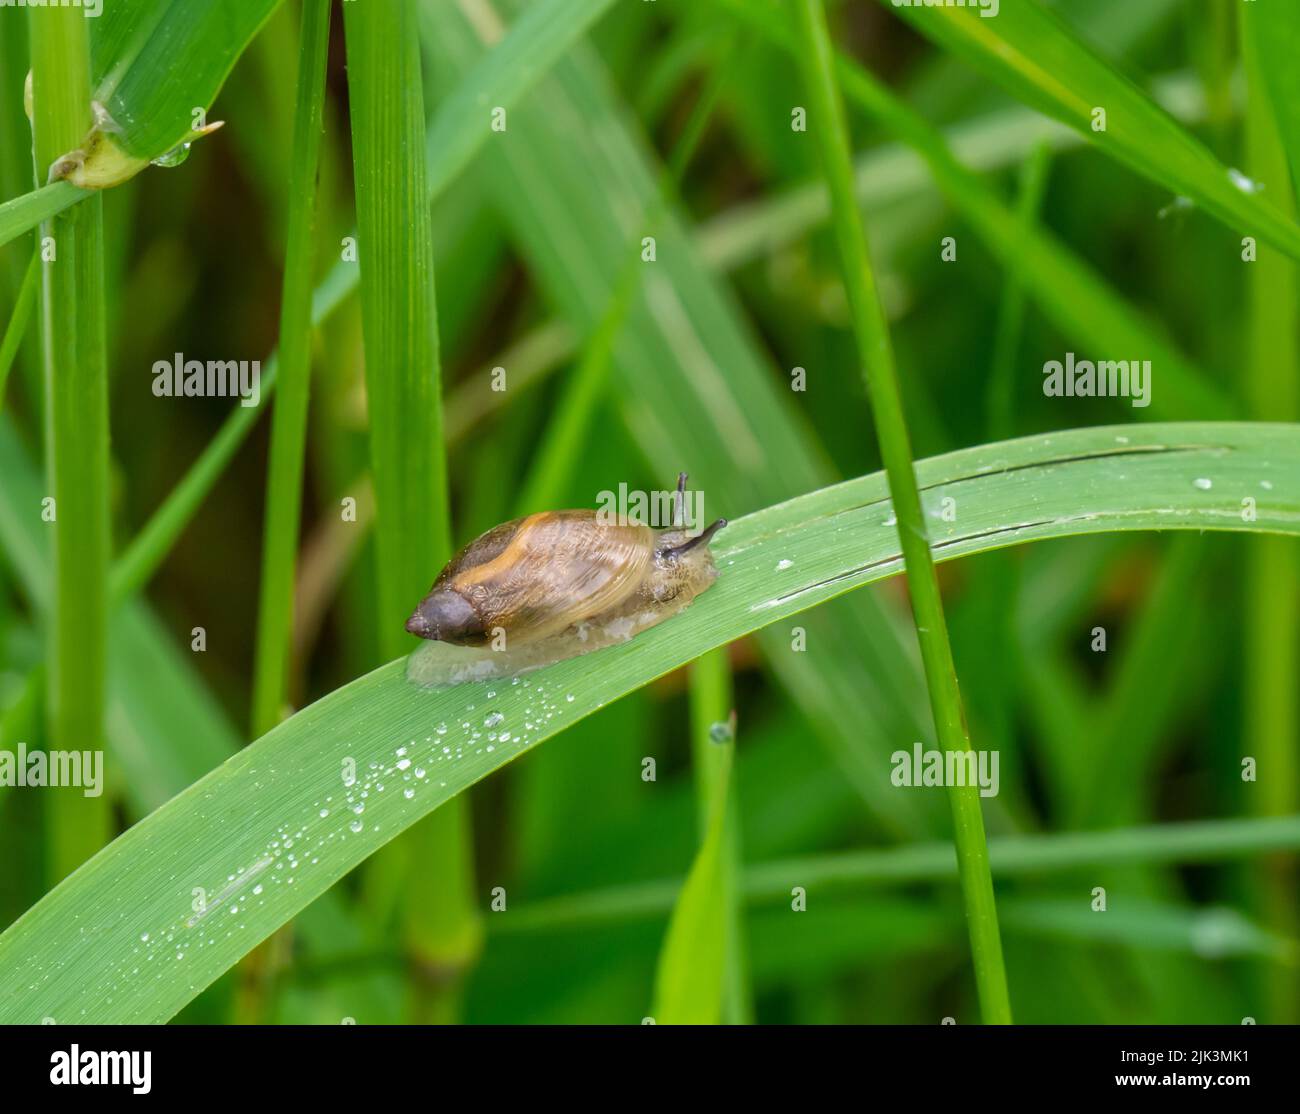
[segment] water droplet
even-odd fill
[[[351,822],[349,825],[350,830],[355,833],[361,832],[364,826],[363,822],[359,819]]]
[[[167,168],[175,167],[186,161],[189,156],[191,146],[191,142],[184,142],[164,153],[151,161],[151,165]]]
[[[712,742],[720,744],[730,742],[734,739],[734,734],[730,724],[726,722],[716,722],[709,727],[709,737]]]
[[[1251,179],[1236,168],[1229,168],[1228,173],[1229,179],[1235,187],[1244,193],[1251,194],[1257,193],[1264,189],[1262,184]]]
[[[412,788],[408,788],[404,790],[404,797],[407,799],[412,799],[415,794],[415,790]]]
[[[492,728],[504,722],[505,717],[502,713],[494,711],[487,716],[484,721],[485,728]]]
[[[1208,478],[1201,477],[1194,480],[1193,483],[1195,487],[1201,490],[1210,490],[1212,487],[1212,481]]]
[[[329,808],[321,808],[319,811],[320,818],[326,818],[329,814]]]
[[[781,559],[776,566],[777,571],[783,571],[792,567],[793,563],[790,559]]]

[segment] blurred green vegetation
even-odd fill
[[[593,506],[602,489],[660,489],[686,469],[716,515],[736,516],[879,467],[813,144],[791,128],[791,108],[807,101],[794,59],[720,3],[609,4],[590,32],[508,110],[508,128],[446,179],[432,171],[432,236],[452,540],[458,546],[519,510],[539,484],[559,506]],[[1015,1020],[1029,1023],[1300,1022],[1298,547],[1295,539],[1156,534],[1082,537],[966,558],[939,570],[973,745],[1001,752],[1001,794],[985,803]],[[950,838],[942,790],[890,790],[887,755],[932,735],[901,579],[890,580],[801,615],[809,653],[792,655],[785,626],[736,643],[693,680],[681,670],[598,711],[469,793],[476,892],[486,934],[454,1010],[466,1022],[636,1022],[651,1014],[672,901],[708,833],[711,871],[727,888],[687,913],[744,941],[742,962],[729,955],[720,1015],[763,1022],[971,1022],[978,1018],[958,888],[942,864],[811,895],[806,913],[749,889],[766,862],[863,850],[905,854]],[[1160,415],[1296,421],[1296,264],[1261,250],[1256,273],[1242,266],[1238,232],[1040,117],[880,3],[828,4],[835,44],[950,139],[982,188],[1031,232],[1049,235],[1103,284],[1070,305],[1021,267],[899,142],[886,117],[848,107],[866,219],[917,459],[1000,438],[1147,418],[1125,400],[1044,398],[1040,369],[1066,352],[1116,358],[1113,305],[1188,368],[1222,411]],[[152,169],[102,195],[113,553],[119,557],[231,416],[231,399],[154,397],[153,361],[173,358],[265,360],[277,348],[291,182],[299,5],[280,4],[235,66],[210,115],[228,122],[174,169]],[[114,610],[107,646],[108,822],[119,833],[249,741],[270,423],[259,419],[142,592]],[[314,333],[288,702],[297,709],[385,662],[394,636],[380,629],[382,568],[373,529],[362,299],[350,295]],[[427,1016],[425,994],[441,980],[410,928],[421,846],[397,841],[196,999],[179,1020],[216,1023],[249,1015],[276,1022],[398,1021]],[[1165,97],[1174,116],[1222,162],[1257,180],[1294,232],[1287,152],[1261,100],[1271,56],[1243,59],[1231,0],[1059,0],[1049,6],[1120,73]],[[0,521],[0,745],[54,745],[46,713],[46,627],[21,529]],[[71,847],[103,828],[101,809],[0,787],[0,924],[8,925],[48,891]],[[357,226],[343,20],[336,4],[327,70],[312,279],[325,279]],[[420,2],[423,108],[432,123],[494,39],[528,4],[476,4],[477,24],[456,4]],[[17,485],[48,447],[39,332],[33,323],[17,346],[0,413],[0,485]],[[22,112],[26,12],[0,8],[0,202],[32,190],[30,129]],[[1214,830],[1149,859],[1103,850],[1002,873],[998,847],[1121,828],[1140,849],[1199,820],[1285,819],[1254,839],[1248,827]],[[702,731],[729,690],[739,723],[730,771],[696,767]],[[0,246],[0,323],[11,319],[34,248],[31,233]],[[625,266],[646,222],[656,230],[656,270],[630,291]],[[557,465],[554,428],[583,430]],[[340,526],[340,500],[357,497],[359,522]],[[1259,758],[1259,781],[1241,780],[1244,757]],[[1108,912],[1092,913],[1093,887],[1107,889]],[[508,911],[492,912],[492,887],[505,887]],[[494,367],[506,368],[507,391],[487,387]]]

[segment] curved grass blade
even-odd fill
[[[432,693],[406,682],[404,661],[392,662],[296,714],[133,827],[29,910],[0,939],[0,1021],[165,1021],[235,961],[394,836],[489,773],[598,708],[715,647],[902,569],[884,477],[877,474],[816,491],[739,519],[717,538],[720,581],[687,611],[625,645],[558,664],[511,685],[477,684]],[[1094,428],[989,445],[917,463],[939,560],[1036,539],[1122,530],[1181,529],[1300,534],[1300,429],[1288,425],[1205,423]],[[939,500],[956,499],[959,520],[938,527]],[[1253,522],[1241,515],[1241,499],[1249,493],[1260,500]],[[192,909],[194,886],[209,895],[203,912]]]
[[[195,110],[207,111],[237,60],[280,1],[276,0],[151,0],[129,4],[107,3],[100,18],[91,21],[92,97],[106,112],[109,123],[99,128],[119,157],[139,168],[175,148],[204,126]]]

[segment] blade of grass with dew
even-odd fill
[[[244,742],[186,658],[172,643],[164,626],[139,600],[123,600],[110,621],[107,726],[108,758],[120,772],[129,815],[145,816],[231,756]],[[48,527],[39,521],[39,509],[43,488],[8,423],[0,423],[0,512],[0,541],[30,603],[41,612],[50,609],[54,591],[48,555]],[[326,894],[296,919],[305,944],[313,956],[358,947],[362,934],[335,894]],[[386,1006],[392,993],[383,985],[391,979],[378,975],[363,983],[348,1004],[355,1015],[381,1022],[393,1022],[400,1016]],[[341,923],[347,931],[333,931]]]
[[[1056,882],[1067,872],[1121,865],[1199,865],[1300,850],[1300,816],[1177,822],[1104,831],[994,837],[989,840],[990,865],[998,878],[1046,878]],[[888,888],[957,880],[957,863],[948,842],[789,857],[747,866],[741,880],[741,893],[748,906],[774,905],[788,902],[792,886],[801,886],[818,899],[840,894],[860,894]],[[680,879],[654,880],[543,899],[517,907],[510,917],[492,921],[491,935],[524,934],[584,930],[630,920],[657,918],[670,913],[682,883]]]
[[[702,265],[676,215],[666,214],[657,239],[657,257],[616,348],[614,391],[630,436],[656,470],[666,475],[688,470],[695,486],[726,512],[772,503],[829,481],[832,469],[801,413],[792,410],[728,291]],[[487,183],[541,287],[579,334],[589,332],[608,303],[608,290],[619,274],[629,240],[658,180],[598,60],[587,49],[575,49],[514,113],[515,126],[485,153],[494,161]],[[867,593],[854,600],[806,619],[806,652],[792,652],[789,631],[767,631],[760,639],[778,677],[871,810],[873,820],[901,833],[936,831],[943,820],[939,803],[896,794],[877,774],[896,738],[927,737],[922,686],[895,607]],[[452,73],[481,49],[477,33],[455,9],[426,8],[425,47]]]
[[[103,748],[107,659],[107,583],[110,553],[107,367],[103,275],[103,216],[101,199],[93,199],[78,210],[51,218],[41,228],[42,243],[54,250],[42,256],[42,325],[46,410],[46,469],[53,531],[54,605],[47,636],[49,738],[51,749],[94,752]],[[35,163],[39,173],[79,141],[89,123],[89,51],[86,19],[79,9],[31,9],[29,24],[33,79]],[[51,878],[61,879],[103,845],[109,834],[109,797],[83,795],[81,787],[51,790],[46,800]]]
[[[879,473],[810,493],[736,520],[714,542],[721,577],[684,613],[625,644],[548,667],[487,699],[487,682],[433,692],[409,683],[401,660],[358,679],[291,717],[123,834],[0,935],[0,1023],[79,1013],[85,1022],[166,1020],[235,961],[405,828],[483,777],[597,708],[725,643],[903,569],[884,476]],[[1036,539],[1129,530],[1177,529],[1300,534],[1300,438],[1294,425],[1204,423],[1091,428],[991,445],[917,462],[918,479],[931,509],[953,494],[962,498],[963,515],[934,545],[943,560]],[[490,752],[458,725],[497,713],[520,733]],[[1274,485],[1254,522],[1241,519],[1238,492],[1258,489],[1262,477]],[[298,855],[273,855],[283,830],[304,831]],[[197,920],[191,906],[191,888],[199,884],[219,896]],[[380,776],[415,791],[358,795]],[[365,772],[353,787],[339,787],[339,770],[346,759]],[[213,936],[204,919],[220,910],[227,933]],[[399,772],[397,752],[404,747],[413,767]],[[783,557],[793,561],[782,574],[771,571]],[[153,973],[151,979],[130,976],[134,967]]]
[[[941,747],[950,753],[971,751],[929,536],[917,484],[890,337],[875,284],[855,194],[845,112],[836,81],[830,36],[821,0],[803,0],[798,7],[801,51],[817,140],[831,194],[832,212],[862,372],[865,378],[882,459],[886,469],[936,732]],[[954,835],[982,1016],[987,1023],[1010,1024],[1011,1014],[978,785],[948,786]]]
[[[996,19],[983,18],[975,8],[892,8],[938,46],[967,60],[1019,99],[1075,129],[1097,147],[1141,175],[1193,201],[1230,228],[1262,238],[1294,259],[1300,259],[1300,228],[1257,192],[1257,185],[1220,163],[1200,141],[1184,129],[1134,84],[1081,40],[1058,15],[1033,0],[1003,5]]]
[[[400,0],[390,9],[361,4],[344,7],[360,254],[361,291],[371,463],[376,503],[380,645],[387,657],[412,649],[403,622],[451,553],[446,454],[444,443],[429,190],[426,184],[423,92],[415,0]],[[460,978],[479,953],[482,932],[475,901],[470,819],[465,798],[422,824],[406,842],[413,874],[406,899],[405,939],[421,963],[442,974],[416,1007],[446,1018],[455,1015]]]
[[[28,266],[12,312],[0,343],[0,409],[2,409],[8,378],[30,320],[40,283],[41,267],[39,255],[34,254]]]
[[[1026,288],[1050,321],[1078,343],[1096,344],[1101,336],[1117,351],[1150,353],[1153,364],[1162,368],[1162,391],[1151,394],[1152,417],[1185,419],[1233,416],[1235,403],[1201,369],[1145,322],[1086,263],[1038,224],[1026,228],[986,182],[958,162],[945,145],[942,134],[917,115],[862,66],[841,55],[834,64],[845,96],[855,106],[876,117],[920,154],[949,203],[960,212],[1004,266],[1018,268],[1026,278]],[[728,8],[774,42],[793,50],[794,34],[783,12],[773,12],[768,20],[759,19],[755,7],[722,0]]]
[[[1300,696],[1294,679],[1300,675],[1300,638],[1294,618],[1300,608],[1300,547],[1283,539],[1258,539],[1248,547],[1244,571],[1243,742],[1264,771],[1249,797],[1254,813],[1279,816],[1300,809]],[[1240,8],[1241,49],[1249,87],[1246,121],[1246,156],[1252,173],[1273,186],[1273,202],[1294,220],[1296,183],[1300,181],[1300,93],[1293,51],[1300,42],[1300,14],[1294,6],[1271,5]],[[1300,414],[1300,352],[1297,348],[1297,301],[1300,295],[1294,264],[1262,246],[1255,262],[1248,264],[1248,372],[1244,391],[1252,417],[1294,419]],[[1261,869],[1262,904],[1269,923],[1293,937],[1300,933],[1296,864],[1272,858]],[[1267,993],[1275,1022],[1300,1022],[1300,976],[1266,972]]]
[[[306,0],[303,6],[297,80],[298,88],[290,166],[289,205],[279,340],[281,382],[274,405],[263,532],[263,554],[252,699],[252,738],[265,734],[278,720],[285,704],[303,479],[311,363],[311,315],[317,176],[323,121],[323,111],[331,0]]]

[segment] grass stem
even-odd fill
[[[304,0],[289,188],[289,206],[279,341],[280,382],[273,413],[264,521],[262,570],[252,702],[252,738],[258,738],[276,724],[285,703],[301,505],[311,367],[312,287],[317,186],[330,21],[330,0]]]
[[[889,331],[873,277],[860,211],[857,206],[845,113],[835,74],[835,61],[821,0],[801,0],[797,7],[802,49],[800,56],[810,100],[810,128],[816,136],[831,195],[833,220],[858,349],[894,509],[933,718],[940,746],[949,751],[971,750],[936,572],[917,485]],[[955,843],[982,1015],[988,1023],[1010,1023],[1011,1014],[978,786],[949,786]]]
[[[416,0],[393,0],[392,4],[344,4],[359,249],[370,451],[376,506],[380,646],[388,659],[413,649],[403,622],[450,554],[450,529],[430,208],[424,140],[425,119]],[[412,852],[393,851],[411,864],[403,931],[417,969],[438,972],[416,1014],[446,1019],[442,1003],[455,999],[461,974],[477,955],[482,936],[476,906],[467,796],[461,796],[423,821],[402,839]]]

